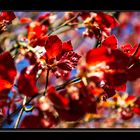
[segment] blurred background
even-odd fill
[[[124,45],[130,43],[133,47],[136,43],[140,43],[140,12],[126,12],[120,11],[122,12],[117,12],[116,17],[117,18],[119,22],[119,26],[118,27],[113,29],[111,34],[115,34],[118,40],[118,42],[119,46]],[[103,115],[100,115],[105,117],[98,117],[88,122],[83,123],[79,124],[70,124],[62,123],[58,128],[62,127],[65,128],[69,127],[84,128],[135,128],[139,128],[140,126],[140,119],[139,115],[135,115],[131,120],[125,121],[122,120],[117,116],[116,111],[113,111],[107,108],[100,108],[98,113]],[[60,30],[58,35],[63,41],[67,40],[71,40],[75,51],[79,53],[84,56],[89,49],[93,48],[94,45],[95,47],[96,42],[96,38],[83,37],[83,32],[85,29],[85,27],[79,26],[79,28],[73,28],[72,30],[66,29],[68,30],[64,32]],[[13,24],[9,29],[14,31],[14,35],[18,37],[22,35],[26,35],[26,28],[27,24],[22,26],[18,24],[19,19],[23,17],[28,17],[34,19],[38,19],[36,18],[45,13],[51,13],[52,17],[51,21],[53,26],[57,26],[58,25],[62,22],[65,12],[60,12],[54,11],[44,12],[38,11],[40,12],[15,12],[16,16],[17,16],[17,20],[15,20]],[[125,94],[133,95],[136,96],[140,96],[140,79],[138,79],[134,82],[128,82],[127,85],[127,89]],[[30,64],[27,60],[23,59],[22,61],[18,62],[17,63],[16,67],[19,72],[24,68]],[[54,78],[53,77],[51,82],[57,84],[61,82],[61,80],[58,80]],[[77,69],[73,69],[71,73],[71,77],[77,73]],[[6,46],[12,44],[12,42],[9,42],[8,39],[4,42]],[[4,128],[11,128],[14,122],[10,125],[5,125]],[[31,113],[24,113],[22,117],[22,119],[25,115],[29,115]],[[3,36],[0,36],[0,39],[4,38],[4,34]],[[117,11],[112,11],[113,14]]]

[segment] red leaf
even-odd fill
[[[127,109],[123,108],[125,109],[122,109],[121,113],[121,117],[123,120],[127,120],[131,119],[134,115],[135,114],[131,111],[133,110],[130,110],[126,108]]]
[[[62,53],[69,51],[73,51],[73,48],[70,40],[68,41],[66,41],[62,43]]]
[[[14,60],[9,52],[5,52],[1,54],[0,55],[0,93],[4,91],[6,91],[7,94],[11,89],[13,85],[16,75],[17,74],[14,62]]]
[[[102,12],[98,12],[96,18],[95,16],[95,21],[101,26],[104,28],[113,28],[117,26],[118,26],[118,22],[114,17],[109,15]]]
[[[134,64],[129,68],[128,67],[127,74],[128,80],[133,81],[140,77],[140,63],[137,59]]]
[[[127,45],[122,45],[121,48],[122,51],[129,56],[133,56],[131,55],[133,54],[135,49],[133,48],[131,44],[125,44]]]
[[[20,128],[42,128],[40,120],[40,117],[39,116],[29,115],[27,116],[25,116],[22,121],[20,125]]]
[[[80,15],[83,20],[84,20],[89,17],[90,17],[90,12],[81,12]]]
[[[119,91],[124,91],[125,93],[126,89],[126,84],[127,83],[123,84],[117,87],[114,88]]]
[[[129,95],[125,100],[126,102],[133,101],[134,101],[136,97],[132,95]]]
[[[50,13],[46,13],[38,17],[37,21],[42,22],[43,25],[49,26],[50,23],[49,20]]]
[[[73,110],[75,109],[71,110],[63,110],[59,109],[56,111],[58,111],[60,119],[64,121],[77,121],[81,119],[82,119],[82,118],[84,115],[84,113],[79,110]]]
[[[117,49],[117,46],[118,42],[116,37],[114,36],[116,35],[112,35],[108,37],[103,41],[101,46],[109,47],[109,48],[113,49]]]
[[[104,79],[106,82],[106,84],[115,88],[115,87],[119,87],[123,85],[127,82],[127,76],[125,72],[108,72],[104,73]]]
[[[140,107],[140,97],[138,97],[136,101],[135,100],[134,104]]]
[[[133,55],[135,52],[136,51],[137,51],[135,55],[134,54],[134,57],[139,58],[140,54],[140,49],[137,47],[139,47],[139,44],[135,44],[132,48],[132,45],[130,44],[125,44],[127,45],[122,45],[121,48],[123,52],[129,56],[133,56]],[[137,49],[138,48],[138,51]]]
[[[55,35],[50,35],[52,36],[49,36],[47,41],[46,42],[45,48],[47,52],[46,53],[49,59],[55,58],[61,53],[62,49],[62,43],[60,39]]]
[[[140,115],[140,108],[138,107],[134,107],[133,106],[132,111],[138,115]]]
[[[55,107],[63,109],[61,108],[67,108],[69,104],[69,102],[68,98],[65,97],[60,94],[56,93],[56,91],[54,87],[50,87],[48,90],[48,91],[47,95],[50,100],[51,100]]]
[[[80,56],[76,53],[72,51],[67,51],[69,52],[65,52],[63,56],[62,56],[57,64],[52,70],[52,71],[56,76],[57,77],[59,78],[60,76],[64,77],[67,76],[70,71],[77,66],[78,60],[79,60],[81,56]]]
[[[114,61],[111,62],[111,61],[107,63],[109,65],[110,69],[114,69],[119,70],[119,69],[126,70],[128,66],[130,60],[128,56],[126,55],[121,51],[117,49],[116,50],[112,50],[111,54],[112,56],[113,58],[114,56]]]
[[[20,23],[25,24],[25,23],[29,23],[33,20],[32,19],[27,17],[23,17],[21,18],[20,19]]]
[[[82,110],[86,113],[96,113],[96,101],[93,95],[87,95],[87,96],[82,98],[82,99],[79,100],[79,104],[80,108],[78,108]]]
[[[36,86],[36,70],[35,72],[33,68],[32,71],[29,73],[27,73],[27,68],[24,68],[21,72],[20,76],[18,80],[18,89],[20,93],[22,93],[27,96],[31,97],[38,93],[38,90]]]
[[[105,92],[107,98],[109,98],[115,95],[116,94],[115,89],[106,85],[104,86],[103,87],[103,88]]]
[[[64,70],[71,71],[74,67],[75,69],[76,64],[77,66],[78,60],[79,60],[81,56],[80,56],[76,53],[72,51],[68,51],[70,52],[67,52],[63,55],[59,61],[59,62],[57,66],[62,69]]]
[[[49,112],[48,110],[44,112],[41,112],[45,115],[41,118],[41,124],[43,128],[54,128],[59,122],[59,118],[55,116],[53,112]],[[47,118],[44,117],[47,116]]]
[[[30,44],[33,46],[39,45],[40,46],[44,46],[45,44],[45,42],[48,38],[48,36],[46,36],[47,30],[48,30],[46,26],[44,25],[42,25],[38,22],[31,22],[31,23],[28,27],[28,39],[30,40]]]
[[[92,65],[97,65],[95,64],[100,63],[104,61],[105,62],[109,62],[114,60],[114,59],[113,55],[112,57],[108,50],[108,48],[104,47],[98,47],[100,48],[95,48],[94,50],[94,48],[88,51],[87,55],[86,56],[86,60],[87,64]]]
[[[25,55],[25,56],[29,61],[31,65],[33,65],[37,63],[37,58],[35,54],[36,53],[31,52],[27,52]]]
[[[14,13],[15,12],[1,12],[0,15],[0,21],[6,20],[5,21],[8,23],[6,24],[10,24],[12,20],[14,20],[16,17]]]

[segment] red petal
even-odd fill
[[[55,35],[51,35],[50,37],[49,35],[47,42],[46,40],[46,44],[45,47],[47,52],[46,52],[49,59],[55,58],[61,53],[62,49],[62,43],[60,39]]]
[[[9,92],[13,85],[15,78],[16,74],[17,74],[14,62],[14,60],[9,52],[5,52],[1,54],[0,55],[0,93],[4,91],[2,90],[7,90],[7,94]]]
[[[28,75],[27,72],[27,68],[24,68],[21,72],[20,76],[18,80],[18,89],[20,93],[22,93],[27,96],[31,97],[38,93],[38,90],[36,86],[36,72],[35,72],[32,70]]]
[[[112,49],[117,49],[117,45],[118,43],[117,39],[115,35],[112,35],[108,37],[102,42],[102,46],[108,47]]]

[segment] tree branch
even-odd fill
[[[9,113],[9,118],[11,118],[15,116],[19,111],[20,113],[17,120],[16,124],[17,126],[19,122],[17,121],[20,120],[21,117],[24,110],[24,107],[25,106],[29,105],[30,102],[37,97],[42,96],[44,92],[42,93],[34,94],[36,95],[32,96],[28,101],[26,101],[24,105],[23,107],[23,105],[20,105],[15,111],[10,114]],[[79,77],[75,77],[73,78],[72,78],[61,85],[59,85],[55,87],[56,91],[58,91],[64,89],[67,85],[79,82],[81,81],[81,78]],[[4,118],[2,122],[2,124],[6,123],[7,119],[8,118]]]

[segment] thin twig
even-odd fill
[[[139,44],[135,51],[132,55],[133,56],[135,56],[138,51],[140,47],[140,44]]]
[[[17,128],[18,126],[23,113],[26,102],[27,98],[26,95],[23,100],[22,107],[20,110],[18,117],[14,126],[14,128]]]
[[[48,67],[47,71],[46,80],[45,89],[43,94],[45,97],[45,95],[47,91],[48,84],[49,76],[50,69]]]
[[[80,82],[81,80],[81,78],[79,77],[75,77],[67,81],[61,85],[59,85],[55,87],[56,91],[58,91],[65,88],[67,85],[74,83]],[[9,113],[9,118],[12,118],[13,117],[19,112],[23,109],[24,109],[23,105],[20,105],[15,111],[10,114]],[[36,94],[30,98],[30,99],[26,101],[25,106],[29,104],[31,101],[37,97],[42,96],[44,92],[42,93],[40,93]],[[5,118],[2,123],[4,124],[7,120],[7,118]]]
[[[24,110],[24,108],[21,108],[20,112],[19,113],[18,117],[14,126],[14,128],[17,128],[19,124],[20,120]]]
[[[50,35],[55,31],[56,31],[61,28],[67,25],[69,24],[67,23],[69,23],[75,19],[81,14],[79,13],[73,17],[69,20],[65,22],[51,31],[47,34]]]

